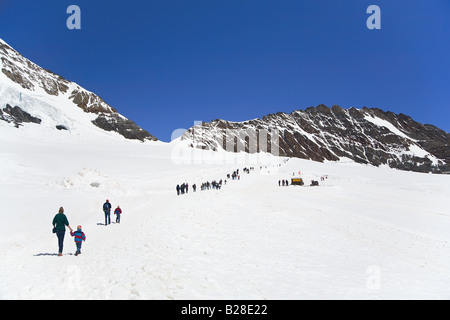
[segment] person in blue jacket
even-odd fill
[[[103,206],[103,210],[105,214],[105,226],[111,223],[110,215],[111,211],[111,204],[108,199],[107,199]]]

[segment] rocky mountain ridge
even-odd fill
[[[222,149],[233,152],[252,152],[268,151],[279,156],[294,157],[319,161],[338,161],[347,157],[357,162],[376,166],[387,165],[392,168],[421,172],[450,173],[450,134],[432,125],[418,123],[409,116],[381,110],[377,108],[345,109],[335,105],[330,108],[324,105],[319,106],[295,111],[289,114],[280,112],[244,122],[232,122],[220,119],[192,127],[181,138],[191,147],[214,150]]]
[[[85,112],[96,116],[90,121],[95,126],[104,130],[116,132],[127,139],[145,141],[147,140],[152,141],[158,140],[145,130],[141,128],[134,122],[119,114],[116,109],[107,104],[102,98],[74,83],[69,81],[58,75],[41,67],[27,59],[0,38],[0,68],[3,81],[0,81],[0,86],[11,88],[17,91],[17,95],[27,94],[39,100],[43,97],[47,99],[51,99],[60,98],[64,102],[68,101]],[[0,108],[4,110],[0,115],[0,120],[16,123],[16,127],[19,122],[10,115],[9,118],[2,114],[6,114],[5,109],[11,110],[15,109],[17,114],[19,108],[23,113],[27,113],[22,106],[11,101],[6,100]],[[12,84],[16,84],[21,87],[16,89]],[[28,114],[33,113],[28,109]],[[41,123],[36,121],[33,123]]]

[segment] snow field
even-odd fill
[[[93,136],[89,138],[75,137],[60,141],[39,127],[31,125],[19,134],[10,127],[0,139],[1,178],[0,199],[3,208],[0,218],[0,299],[398,299],[450,299],[449,214],[450,176],[420,174],[348,163],[318,163],[296,159],[265,158],[264,163],[257,163],[262,158],[240,154],[227,155],[228,162],[177,161],[174,157],[174,144],[152,143],[142,144]],[[51,222],[60,205],[64,207],[72,228],[81,224],[87,237],[80,256],[76,257],[74,239],[66,232],[63,257],[57,257],[57,238],[51,232]],[[104,225],[102,206],[106,198],[123,209],[121,224]],[[199,191],[201,182],[223,179],[239,167],[241,177],[239,181],[229,179],[221,190]],[[278,180],[290,178],[302,171],[306,186],[278,187]],[[184,182],[190,183],[189,193],[177,197],[175,186]],[[319,187],[308,187],[311,179],[319,180]],[[252,166],[256,168],[246,175],[241,169]],[[197,193],[192,192],[192,183],[197,183]],[[322,183],[320,178],[324,173],[329,177]]]

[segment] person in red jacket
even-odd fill
[[[115,210],[114,213],[116,216],[116,223],[120,223],[120,217],[122,213],[122,211],[119,205]]]
[[[86,237],[83,231],[81,226],[77,226],[77,231],[73,232],[73,231],[70,232],[71,236],[75,237],[75,241],[77,249],[75,256],[81,254],[81,249],[82,241],[86,241]]]

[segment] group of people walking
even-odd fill
[[[56,235],[58,240],[58,256],[62,256],[64,239],[66,230],[66,225],[70,231],[70,235],[75,238],[76,249],[75,256],[81,254],[81,246],[82,242],[86,240],[86,237],[82,229],[81,225],[77,226],[77,230],[74,232],[70,225],[66,215],[64,213],[64,209],[62,206],[59,210],[58,214],[56,214],[52,222],[53,227],[53,231]]]
[[[213,180],[211,183],[208,181],[204,183],[202,183],[201,188],[201,190],[205,190],[214,189],[220,190],[222,186],[223,182],[221,178],[218,183],[216,180]],[[225,183],[226,185],[226,181],[225,179]]]
[[[225,179],[226,180],[219,179],[221,180],[216,180],[203,182],[200,186],[200,190],[207,190],[214,189],[219,190],[223,187],[222,186],[227,184],[227,180]],[[181,184],[177,184],[176,189],[177,195],[188,193],[189,189],[189,185],[188,183],[185,183]],[[237,169],[230,174],[226,175],[227,179],[238,180],[240,180],[240,171],[241,170]],[[252,167],[246,168],[248,167],[242,169],[243,172],[249,174],[251,170],[254,170],[254,167]],[[195,193],[197,188],[196,184],[192,184],[192,188]]]
[[[177,195],[188,193],[189,189],[189,184],[187,183],[182,183],[181,186],[179,183],[176,187],[177,193]],[[196,192],[196,185],[195,183],[192,187],[193,191]]]
[[[238,169],[231,174],[231,179],[234,180],[240,180],[239,169]],[[230,178],[230,174],[227,174],[227,178]]]
[[[60,207],[58,214],[55,215],[52,222],[53,227],[53,231],[56,235],[58,240],[58,256],[62,256],[63,250],[66,227],[70,230],[70,234],[74,239],[76,245],[76,249],[75,256],[81,255],[81,250],[82,242],[86,241],[86,236],[82,229],[82,225],[78,225],[75,232],[70,225],[67,217],[64,212],[64,208]],[[103,210],[105,215],[105,225],[109,225],[111,222],[110,216],[112,205],[107,199],[103,206]],[[114,213],[116,216],[116,223],[120,223],[120,219],[122,211],[119,205],[114,211]]]
[[[205,182],[200,185],[201,191],[206,190],[208,190],[212,188],[215,189],[220,189],[222,185],[222,181],[221,179],[218,183],[215,179],[211,182],[207,181],[208,182]],[[189,192],[189,184],[187,183],[183,183],[182,185],[178,184],[176,187],[177,195],[181,195]],[[192,187],[193,192],[196,192],[197,187],[196,184],[193,184]],[[226,181],[225,179],[225,183],[226,185]]]
[[[111,210],[112,206],[108,199],[107,199],[103,206],[103,210],[105,215],[105,226],[109,225],[111,222],[110,213],[111,215]],[[120,219],[122,212],[122,211],[119,205],[114,211],[114,213],[116,216],[116,223],[120,223]]]
[[[278,182],[279,186],[289,186],[289,181],[287,180],[279,180]]]

